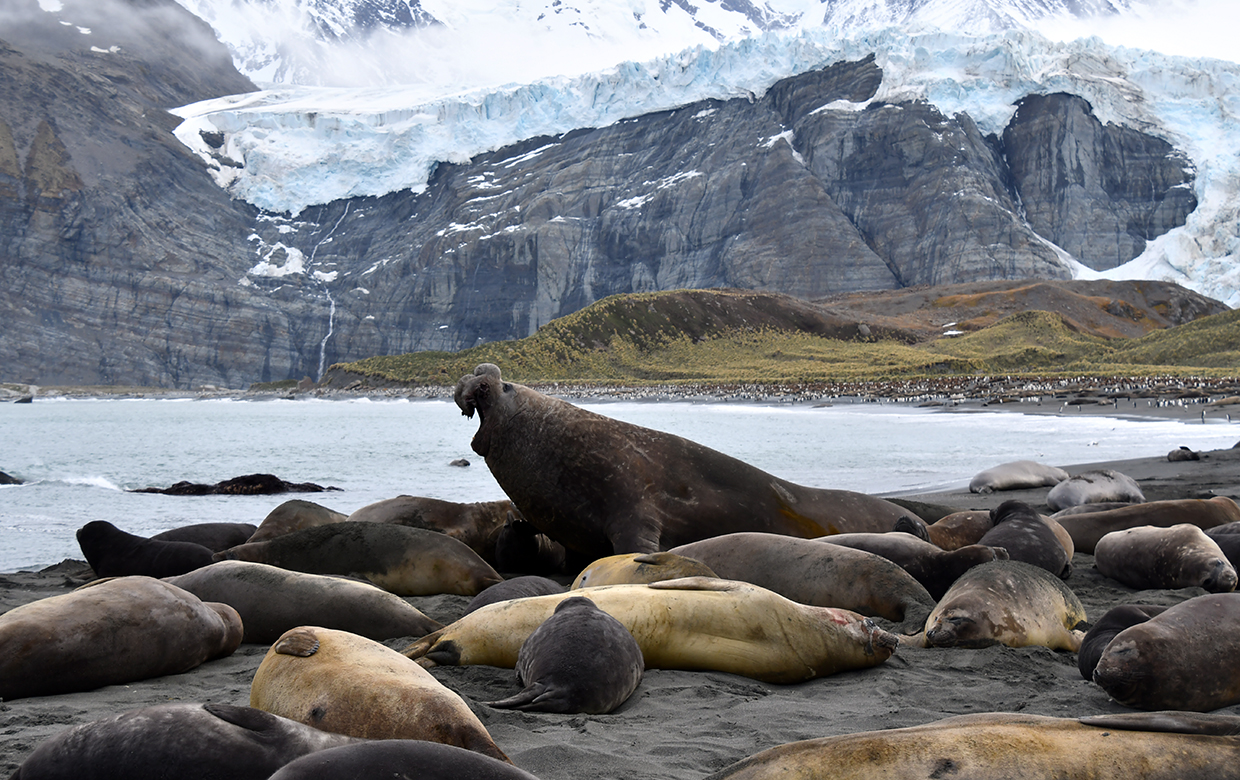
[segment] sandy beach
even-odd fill
[[[951,715],[997,711],[1070,717],[1128,711],[1078,674],[1075,654],[1042,648],[924,649],[902,647],[889,661],[869,670],[841,674],[795,685],[774,685],[724,673],[648,670],[637,692],[618,711],[605,715],[552,715],[503,711],[480,704],[517,691],[513,670],[487,667],[434,668],[434,676],[465,699],[515,764],[541,778],[647,778],[695,780],[761,750],[794,740],[927,723]],[[248,704],[250,680],[268,647],[244,644],[236,653],[186,673],[79,693],[0,703],[0,776],[11,774],[40,741],[68,726],[150,704],[179,701]],[[1240,449],[1203,452],[1201,461],[1169,462],[1163,453],[1134,453],[1135,459],[1101,464],[1055,464],[1075,473],[1097,467],[1112,467],[1136,479],[1149,500],[1240,495]],[[1082,601],[1092,622],[1116,604],[1134,601],[1169,605],[1206,592],[1199,589],[1134,591],[1097,573],[1091,555],[1076,553],[1068,585]],[[84,562],[66,561],[40,571],[0,574],[0,612],[36,599],[67,592],[94,576]],[[1200,404],[1168,408],[1129,400],[1131,410],[1094,402],[1074,410],[1061,401],[998,403],[1002,410],[1049,414],[1153,415],[1194,420],[1203,412],[1226,415],[1225,407]],[[1015,497],[1045,512],[1046,488],[979,495],[962,490],[914,495],[894,490],[887,495],[960,509],[986,509]],[[446,624],[462,614],[469,599],[461,595],[409,598],[421,611]],[[951,410],[965,413],[989,402],[975,399]],[[393,639],[386,644],[402,649],[410,639]],[[1240,705],[1223,710],[1240,716]]]

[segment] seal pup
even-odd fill
[[[24,604],[0,615],[0,700],[83,691],[188,671],[207,661],[232,654],[243,640],[242,622],[236,611],[225,604],[205,603],[192,594],[163,581],[147,577],[133,576],[95,581],[69,593]]]
[[[641,584],[692,576],[719,577],[710,567],[700,561],[670,552],[655,553],[633,553],[604,557],[592,563],[580,572],[574,580],[570,589],[617,584]]]
[[[271,775],[270,780],[339,780],[343,776],[355,778],[416,778],[420,780],[538,780],[534,776],[514,766],[474,752],[450,745],[419,740],[377,740],[321,751],[295,760]]]
[[[492,566],[497,565],[496,552],[497,538],[509,514],[515,510],[510,500],[462,503],[420,496],[401,495],[362,506],[347,517],[348,521],[387,523],[440,532],[464,543]]]
[[[224,777],[236,780],[265,780],[283,765],[312,752],[360,742],[355,738],[327,732],[259,710],[219,703],[168,703],[148,706],[68,728],[42,741],[21,765],[12,780],[60,780],[71,777],[92,780],[153,777],[173,777],[185,780],[210,780]]]
[[[998,465],[982,471],[975,475],[969,483],[969,492],[986,494],[996,491],[1026,489],[1057,485],[1068,478],[1069,474],[1063,469],[1046,465],[1030,460],[1019,460]]]
[[[259,563],[228,559],[166,580],[206,601],[225,603],[237,610],[244,625],[244,642],[270,644],[290,629],[304,625],[314,625],[347,631],[375,640],[403,637],[419,637],[443,627],[400,597],[368,583],[340,577],[304,573]]]
[[[447,593],[472,596],[503,578],[464,543],[440,533],[397,525],[360,522],[340,522],[293,531],[263,542],[252,542],[215,554],[215,560],[241,560],[267,564],[310,573],[358,576],[399,596],[435,595]]]
[[[520,648],[515,668],[518,682],[525,688],[513,696],[487,703],[493,707],[545,712],[603,714],[613,711],[627,700],[640,684],[645,668],[641,649],[628,630],[617,620],[601,610],[589,598],[571,597],[560,601],[551,616],[529,635]]]
[[[348,516],[314,502],[301,499],[292,499],[282,503],[270,511],[247,541],[252,542],[266,541],[296,530],[345,521]]]
[[[1235,591],[1238,574],[1217,543],[1196,526],[1185,523],[1166,528],[1143,526],[1112,532],[1101,538],[1095,548],[1095,566],[1104,575],[1134,589],[1177,588],[1200,587],[1214,594]]]
[[[182,574],[212,562],[212,551],[202,545],[190,542],[153,540],[123,531],[107,521],[92,521],[76,531],[76,539],[86,559],[99,578],[140,575],[158,578]]]
[[[1240,759],[1240,719],[1233,716],[1206,716],[1172,713],[1096,716],[1078,719],[1011,713],[985,713],[951,717],[919,726],[865,732],[793,742],[767,749],[707,777],[703,780],[782,780],[820,778],[867,780],[871,778],[953,778],[959,780],[1023,780],[1027,778],[1088,778],[1092,780],[1219,780],[1236,777],[1236,764]]]
[[[796,602],[815,606],[841,608],[896,622],[905,635],[919,635],[936,601],[918,581],[897,564],[881,556],[862,550],[773,534],[743,532],[718,536],[673,548],[670,552],[702,562],[724,579],[743,581],[768,589]]]
[[[471,444],[526,520],[553,539],[590,560],[621,553],[653,553],[710,536],[737,531],[760,531],[810,538],[838,532],[887,530],[906,510],[883,499],[856,492],[805,487],[778,478],[741,461],[681,437],[605,417],[515,383],[504,381],[497,366],[483,363],[457,383],[454,400],[468,418],[478,413],[482,419]]]
[[[177,527],[151,536],[150,539],[156,541],[167,541],[190,542],[202,545],[215,553],[246,542],[258,529],[253,523],[209,522]]]
[[[822,537],[815,541],[850,547],[880,555],[902,567],[919,582],[936,601],[942,597],[959,576],[972,567],[989,561],[1010,559],[1005,548],[969,545],[948,551],[910,533],[878,533],[839,534]]]
[[[1071,535],[1077,551],[1092,554],[1098,541],[1109,532],[1140,526],[1170,527],[1184,522],[1206,529],[1240,520],[1240,508],[1233,499],[1221,495],[1207,499],[1165,500],[1130,504],[1103,511],[1068,515],[1057,512],[1055,519]]]
[[[486,605],[514,599],[553,594],[564,593],[567,589],[564,585],[545,577],[534,575],[526,575],[505,580],[489,587],[471,599],[463,614],[468,614]]]
[[[1141,503],[1145,502],[1145,497],[1134,479],[1113,469],[1099,469],[1086,471],[1072,476],[1053,487],[1047,494],[1046,501],[1052,511],[1058,511],[1076,505],[1101,502],[1118,502]]]
[[[603,586],[493,604],[480,609],[408,646],[403,652],[426,666],[483,664],[513,669],[523,642],[568,597],[588,598],[627,628],[642,649],[646,669],[720,670],[771,683],[794,683],[842,671],[872,667],[884,662],[895,652],[899,639],[853,611],[801,605],[763,588],[740,582],[696,577],[647,584]]]
[[[1240,592],[1198,596],[1177,604],[1143,622],[1119,632],[1106,646],[1093,671],[1093,679],[1112,699],[1126,706],[1140,709],[1208,711],[1240,703]]]
[[[1086,612],[1078,598],[1059,579],[1042,568],[1018,561],[989,562],[973,568],[959,578],[939,602],[926,622],[925,638],[928,646],[978,648],[999,644],[1015,647],[1038,645],[1060,650],[1078,651],[1085,634],[1081,627],[1086,622]]]
[[[979,543],[981,539],[994,525],[990,512],[985,510],[966,510],[947,515],[932,524],[928,524],[919,518],[907,515],[900,517],[890,530],[914,535],[945,550],[950,551],[966,546]]]
[[[250,706],[327,731],[370,739],[421,739],[455,745],[507,762],[507,756],[500,750],[478,718],[458,695],[445,687],[419,665],[382,644],[350,633],[305,625],[287,632],[271,647],[255,672],[251,686]]]
[[[1038,566],[1063,579],[1068,579],[1072,570],[1072,539],[1064,533],[1067,549],[1057,533],[1058,523],[1052,528],[1053,521],[1043,517],[1027,504],[1016,500],[1007,500],[991,511],[992,528],[984,534],[978,544],[1006,549],[1010,559]]]
[[[1083,679],[1092,681],[1094,669],[1106,647],[1114,637],[1124,630],[1147,621],[1152,617],[1165,611],[1166,607],[1146,604],[1123,604],[1110,609],[1087,632],[1078,651],[1078,669]]]

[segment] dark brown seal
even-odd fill
[[[739,460],[681,437],[604,417],[501,378],[499,367],[484,363],[458,381],[454,399],[466,416],[480,415],[481,421],[471,447],[483,457],[496,480],[527,520],[556,541],[592,559],[628,552],[655,552],[711,536],[738,531],[756,531],[808,538],[843,532],[888,530],[906,510],[885,500],[855,492],[804,487],[773,476]]]
[[[1011,560],[1021,561],[1040,567],[1065,580],[1070,576],[1072,568],[1072,551],[1064,548],[1053,529],[1044,518],[1026,503],[1015,500],[1006,500],[991,512],[993,527],[984,534],[979,544],[1006,549]]]
[[[1078,552],[1093,554],[1098,541],[1109,532],[1146,525],[1168,527],[1182,523],[1190,523],[1200,528],[1207,529],[1240,520],[1240,507],[1233,499],[1223,496],[1206,499],[1165,500],[1131,504],[1103,511],[1069,515],[1058,514],[1055,518],[1070,534]]]
[[[1087,632],[1078,652],[1078,669],[1083,678],[1088,681],[1092,680],[1094,670],[1106,647],[1116,635],[1130,627],[1146,622],[1152,617],[1166,610],[1165,606],[1142,604],[1123,604],[1110,609]]]
[[[969,545],[948,551],[909,533],[888,532],[884,533],[839,534],[821,537],[818,541],[850,547],[879,555],[901,566],[922,585],[937,602],[963,573],[974,566],[991,561],[1009,559],[1007,551],[1000,547]]]
[[[513,502],[506,500],[484,502],[462,503],[420,496],[401,495],[361,507],[348,516],[347,520],[395,524],[440,532],[459,540],[475,551],[492,566],[496,565],[496,542],[508,516],[514,509]]]
[[[210,564],[212,560],[213,550],[193,542],[155,540],[125,532],[106,521],[92,521],[78,530],[76,534],[80,549],[99,578],[140,575],[158,578],[179,575]]]
[[[919,518],[908,515],[899,518],[890,530],[911,534],[948,551],[980,542],[981,538],[994,526],[990,511],[980,510],[964,510],[947,515],[929,525]]]

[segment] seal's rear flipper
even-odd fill
[[[229,723],[250,731],[261,732],[267,731],[278,725],[279,721],[276,716],[260,709],[217,703],[207,703],[203,705],[203,709],[213,715]]]
[[[1154,712],[1128,713],[1090,716],[1079,718],[1079,723],[1090,726],[1118,730],[1178,733],[1211,736],[1240,736],[1240,716],[1219,714],[1176,711],[1159,711]]]
[[[527,711],[543,711],[539,700],[547,694],[547,687],[545,683],[535,683],[512,696],[499,700],[485,703],[489,706],[497,708],[512,709]]]
[[[926,524],[921,518],[916,518],[906,515],[898,518],[893,527],[892,531],[907,533],[915,536],[927,542],[931,542]]]

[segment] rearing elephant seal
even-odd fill
[[[482,420],[470,446],[483,457],[497,482],[529,522],[558,542],[592,560],[614,554],[657,551],[716,535],[739,531],[757,531],[809,538],[840,532],[885,531],[907,511],[891,502],[856,492],[805,487],[777,478],[741,461],[681,437],[604,417],[503,379],[497,366],[483,363],[457,383],[454,400],[467,417],[478,412]]]

